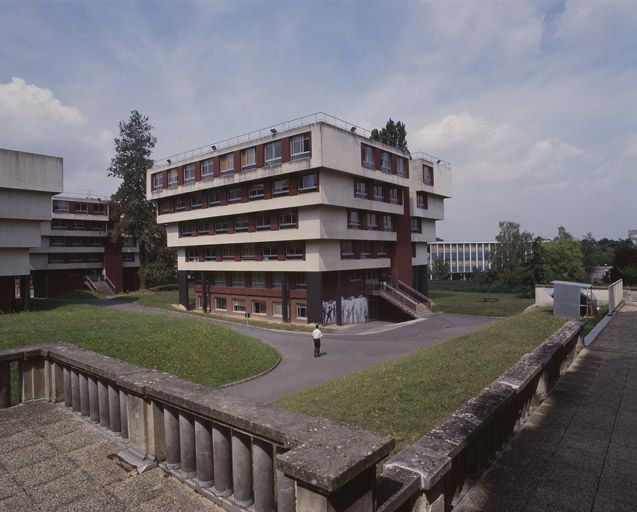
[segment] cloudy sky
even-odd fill
[[[109,195],[119,184],[106,173],[119,123],[135,109],[150,117],[158,143],[153,157],[159,158],[320,110],[367,128],[382,126],[390,116],[406,123],[410,150],[428,152],[453,163],[454,198],[446,202],[446,219],[438,224],[438,236],[447,239],[491,239],[498,233],[498,220],[511,220],[537,235],[554,236],[560,224],[577,236],[626,238],[628,228],[637,228],[637,4],[633,1],[382,1],[136,1],[0,1],[0,147],[63,156],[66,191]]]

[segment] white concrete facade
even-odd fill
[[[437,241],[428,243],[429,257],[429,272],[430,278],[434,277],[432,273],[433,262],[438,259],[442,259],[448,262],[451,279],[464,279],[469,278],[475,269],[482,271],[488,271],[491,267],[492,259],[498,242],[494,241]]]

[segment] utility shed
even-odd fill
[[[554,316],[570,318],[577,318],[593,313],[595,307],[591,284],[583,283],[560,281],[554,281],[554,292],[553,296],[554,300]]]

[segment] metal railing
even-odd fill
[[[439,158],[435,156],[421,151],[411,153],[412,159],[423,159],[435,164],[449,168],[451,164],[450,163]]]
[[[624,280],[620,279],[609,285],[608,290],[608,311],[611,315],[623,301],[623,281]]]
[[[399,291],[409,296],[419,303],[425,303],[430,309],[432,304],[431,299],[426,296],[407,284],[399,280],[398,279],[395,286]]]

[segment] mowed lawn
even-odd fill
[[[439,313],[472,315],[493,316],[500,316],[504,317],[518,314],[527,307],[533,304],[533,299],[521,297],[515,294],[509,293],[489,293],[475,292],[453,291],[431,290],[428,296],[433,300],[434,304],[433,311]]]
[[[140,314],[85,304],[69,304],[59,301],[46,301],[45,306],[51,309],[24,313],[0,315],[0,349],[36,344],[64,341],[144,367],[166,371],[188,380],[210,386],[218,386],[254,375],[270,369],[279,361],[279,355],[275,349],[257,340],[224,328],[188,316],[182,319]]]
[[[277,401],[277,405],[312,415],[330,418],[394,436],[399,447],[413,442],[438,424],[467,400],[503,373],[525,353],[532,350],[564,324],[564,320],[554,318],[550,312],[538,311],[508,318],[491,325],[432,347],[424,348],[375,367],[300,392]]]

